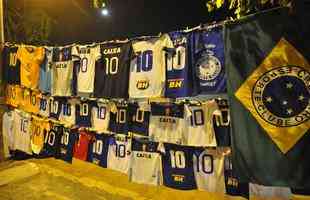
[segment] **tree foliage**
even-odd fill
[[[208,9],[208,12],[216,11],[226,5],[227,6],[229,10],[233,10],[234,16],[230,16],[234,18],[239,18],[246,15],[256,11],[263,10],[267,8],[270,8],[280,6],[288,6],[294,1],[292,0],[206,0],[206,5]]]

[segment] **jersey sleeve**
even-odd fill
[[[78,50],[79,46],[78,48],[78,45],[74,45],[73,47],[72,45],[71,51],[72,59],[73,61],[77,61],[80,60],[80,56]]]
[[[44,47],[37,47],[38,49],[37,48],[38,53],[36,59],[39,60],[37,61],[41,63],[41,61],[42,63],[45,58],[45,54]]]
[[[98,45],[94,47],[94,56],[96,61],[99,61],[97,60],[101,59],[102,56],[101,51],[100,45]]]

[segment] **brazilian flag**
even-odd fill
[[[231,110],[232,130],[233,166],[241,182],[253,182],[270,186],[287,186],[293,188],[310,188],[310,76],[310,14],[309,9],[292,13],[286,8],[278,8],[250,16],[239,21],[226,24],[224,29],[225,51],[225,65],[227,69],[228,89]]]

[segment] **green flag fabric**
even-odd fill
[[[310,83],[310,21],[310,15],[309,11],[290,14],[288,8],[279,8],[250,16],[237,22],[226,24],[224,29],[225,51],[225,64],[227,69],[228,89],[231,110],[232,130],[233,167],[242,182],[252,182],[270,186],[287,186],[293,188],[310,188]]]

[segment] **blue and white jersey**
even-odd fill
[[[76,125],[80,126],[81,127],[91,127],[91,110],[94,103],[93,101],[87,100],[79,100],[81,101],[76,104]]]
[[[88,152],[88,161],[95,164],[105,168],[107,167],[108,146],[109,139],[111,136],[106,135],[102,134],[97,134],[96,133],[95,138],[90,144],[90,146]]]
[[[109,133],[108,127],[109,129],[110,113],[110,108],[109,104],[96,101],[98,102],[94,102],[94,106],[92,108],[92,115],[91,120],[92,128],[99,133]]]
[[[224,148],[210,149],[202,148],[202,147],[200,148],[195,148],[193,160],[194,164],[194,172],[197,185],[197,189],[210,192],[216,192],[224,194],[225,192],[224,166],[225,152]]]
[[[112,133],[127,134],[128,132],[128,106],[126,105],[116,105],[116,110],[111,110],[110,114],[109,131],[114,132]]]
[[[158,151],[158,143],[146,141],[148,142],[146,142],[133,139],[132,142],[132,155],[130,172],[129,177],[131,181],[138,183],[156,185],[160,185],[161,183],[161,157]]]
[[[169,33],[169,35],[174,45],[174,48],[167,51],[166,58],[166,84],[165,97],[173,98],[190,96],[190,91],[191,85],[189,74],[190,66],[188,63],[188,45],[187,34],[182,32],[177,31]]]
[[[43,93],[51,93],[51,86],[52,82],[51,78],[53,61],[52,59],[53,57],[53,47],[45,47],[45,56],[44,60],[41,65],[40,68],[39,88]]]
[[[141,135],[144,136],[148,136],[150,119],[150,112],[151,114],[150,108],[150,104],[149,106],[147,102],[143,103],[136,103],[134,104],[132,103],[128,105],[129,121],[129,131],[135,134]]]
[[[131,143],[132,139],[124,135],[117,134],[109,138],[108,145],[109,145],[108,150],[107,168],[111,169],[127,174],[129,173],[130,164],[131,156]]]
[[[213,28],[215,29],[195,32],[191,33],[191,44],[192,52],[191,58],[194,69],[192,70],[196,85],[195,88],[199,94],[219,94],[226,93],[226,78],[224,62],[224,49],[222,28]]]
[[[62,109],[62,104],[64,100],[63,98],[59,97],[50,97],[49,100],[49,118],[52,118],[58,120]]]
[[[59,120],[69,126],[75,125],[76,112],[75,114],[76,105],[78,102],[78,100],[76,99],[72,99],[68,98],[70,99],[65,99],[62,104],[62,107],[61,112],[59,118]]]
[[[163,179],[163,183],[165,186],[177,189],[188,190],[195,189],[197,188],[194,174],[193,165],[193,147],[182,146],[173,144],[164,143],[159,149],[162,153],[162,157]]]
[[[75,143],[78,138],[78,134],[74,132],[67,128],[64,128],[63,131],[63,133],[61,137],[60,150],[59,154],[59,158],[69,163],[72,163],[73,152],[74,146]]]
[[[41,95],[39,101],[40,101],[39,110],[39,114],[40,116],[48,118],[50,114],[50,109],[49,96]]]
[[[220,115],[214,115],[213,118],[213,125],[217,143],[217,146],[231,146],[230,129],[231,129],[230,120],[230,111],[227,100],[221,99],[223,100],[218,100],[217,102],[220,113]]]

